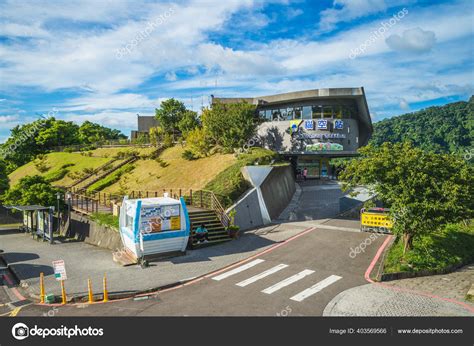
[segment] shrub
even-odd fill
[[[89,192],[95,192],[100,191],[109,186],[110,186],[118,181],[122,175],[131,171],[135,168],[133,164],[126,164],[120,168],[104,178],[96,182],[90,186],[87,190]]]
[[[185,149],[187,150],[184,150],[181,156],[185,159],[188,160],[194,160],[198,159],[190,149]]]
[[[196,128],[189,132],[186,138],[187,151],[191,153],[183,153],[183,159],[188,157],[192,159],[208,156],[212,146],[210,139],[205,128]]]
[[[34,164],[36,168],[39,172],[43,173],[47,172],[50,168],[50,167],[47,162],[47,158],[46,155],[40,153],[34,161]]]

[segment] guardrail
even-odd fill
[[[162,197],[166,192],[169,197],[177,199],[183,197],[186,202],[186,204],[194,207],[212,210],[217,214],[222,224],[226,227],[230,225],[230,219],[222,205],[224,200],[224,196],[217,195],[213,192],[208,190],[198,190],[179,188],[165,188],[158,191],[148,191],[132,190],[128,195],[130,199],[143,198]],[[111,210],[114,202],[122,201],[124,195],[101,192],[89,193],[84,192],[83,194],[77,194],[77,196],[83,196],[94,202],[101,206],[107,207]]]

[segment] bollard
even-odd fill
[[[106,278],[106,274],[104,274],[103,281],[103,302],[107,302],[109,301],[108,297],[107,284]]]
[[[44,279],[44,273],[41,272],[40,275],[40,303],[43,304],[44,304],[45,300],[45,296]]]
[[[61,290],[62,300],[62,304],[66,304],[67,301],[66,296],[66,292],[64,282],[64,280],[59,281],[61,282]]]
[[[93,297],[92,286],[91,280],[89,277],[88,282],[88,301],[89,303],[93,303],[94,301]]]

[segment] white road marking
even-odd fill
[[[275,285],[269,287],[261,291],[262,292],[267,294],[271,294],[276,291],[291,284],[304,278],[305,277],[315,272],[312,270],[305,269],[299,273],[288,278],[275,284]]]
[[[280,264],[252,277],[236,284],[237,286],[244,287],[263,278],[281,270],[289,266],[285,264]]]
[[[312,295],[320,291],[326,287],[332,284],[341,279],[343,278],[341,277],[336,275],[332,275],[303,291],[290,298],[290,299],[295,301],[300,302]]]
[[[219,275],[212,278],[214,280],[219,281],[235,274],[239,273],[256,265],[265,261],[262,259],[257,259],[255,260],[250,262],[244,265],[238,267],[234,269]]]

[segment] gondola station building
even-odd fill
[[[263,147],[276,151],[291,162],[296,170],[307,168],[309,178],[326,178],[333,174],[328,161],[332,158],[356,156],[358,148],[367,144],[373,129],[363,86],[356,88],[340,88],[318,89],[250,98],[219,98],[212,96],[212,104],[218,102],[225,104],[240,102],[246,102],[256,105],[257,115],[264,119],[263,123],[259,125],[257,133]]]

